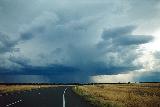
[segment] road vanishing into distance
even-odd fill
[[[74,93],[71,88],[73,87],[69,86],[60,86],[58,87],[42,88],[25,91],[19,91],[11,93],[0,94],[0,107],[94,107],[91,105],[82,98]]]

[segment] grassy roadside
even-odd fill
[[[93,85],[75,86],[73,90],[79,95],[83,97],[88,101],[93,104],[99,107],[160,107],[160,84],[158,83],[156,84],[111,84],[97,85]]]
[[[99,96],[90,93],[88,89],[85,87],[89,87],[87,86],[75,86],[74,88],[73,86],[73,91],[77,94],[81,96],[87,101],[91,103],[93,105],[97,107],[124,107],[124,105],[123,104],[119,104],[113,101],[111,101],[100,98],[101,96],[102,95],[97,95]],[[92,91],[91,89],[90,91]]]
[[[47,88],[52,86],[49,85],[0,85],[0,93],[6,93],[18,91],[30,90],[38,88]]]

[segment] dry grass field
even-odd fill
[[[82,96],[87,100],[93,104],[99,107],[160,107],[160,83],[144,83],[142,84],[110,84],[96,85],[92,85],[76,86],[74,89],[75,92]]]
[[[35,88],[39,88],[52,87],[49,85],[0,85],[0,93],[4,93],[17,91],[28,90],[37,89]]]

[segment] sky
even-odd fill
[[[33,0],[0,0],[0,82],[4,83],[11,82],[53,82],[58,83],[81,82],[98,82],[102,83],[115,82],[160,82],[160,19],[159,21],[160,13],[160,0],[114,0]]]

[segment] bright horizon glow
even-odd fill
[[[157,30],[157,31],[152,34],[152,35],[154,38],[155,39],[151,42],[146,44],[144,44],[140,46],[140,50],[142,50],[142,54],[143,54],[138,60],[142,65],[146,71],[148,71],[153,70],[156,65],[156,60],[154,56],[154,53],[158,51],[160,51],[160,46],[159,48],[160,44],[160,30]]]
[[[157,30],[157,31],[152,34],[152,35],[154,38],[154,40],[152,42],[142,45],[143,48],[146,48],[144,49],[151,52],[160,51],[160,30]]]

